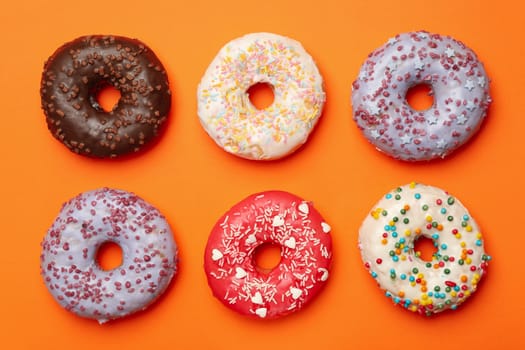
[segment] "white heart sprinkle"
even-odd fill
[[[292,298],[296,300],[302,295],[303,291],[300,289],[293,287],[292,288],[291,286],[290,291]]]
[[[252,244],[256,242],[257,241],[256,238],[255,234],[250,234],[252,235],[249,235],[245,241],[246,244]]]
[[[213,249],[212,252],[212,260],[215,261],[220,260],[223,256],[222,252],[217,249]]]
[[[255,314],[262,318],[266,317],[267,313],[267,309],[265,308],[259,308],[255,310]]]
[[[273,219],[272,226],[274,226],[275,227],[284,225],[284,220],[280,215],[276,215]]]
[[[296,246],[296,241],[294,237],[290,237],[290,238],[284,241],[284,245],[289,248],[294,249]]]
[[[318,272],[321,272],[322,274],[320,278],[321,282],[322,280],[323,282],[327,280],[329,276],[329,273],[327,269],[323,268],[318,268]]]
[[[247,276],[247,272],[242,268],[240,267],[236,267],[236,271],[235,276],[236,278],[241,279]]]
[[[298,210],[303,213],[306,214],[310,213],[309,212],[309,207],[307,203],[304,202],[302,203],[298,206]]]
[[[323,232],[325,233],[329,233],[331,230],[331,226],[325,222],[322,222],[321,224]]]
[[[257,292],[251,297],[251,301],[255,304],[263,305],[263,299],[261,294],[259,293],[261,292]]]

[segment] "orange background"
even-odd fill
[[[523,182],[525,109],[523,84],[525,80],[524,5],[517,1],[397,1],[393,0],[353,1],[264,0],[170,1],[18,1],[4,2],[0,13],[1,50],[0,61],[1,136],[0,141],[2,239],[0,258],[2,315],[0,329],[0,348],[101,349],[105,348],[138,349],[148,348],[269,349],[320,348],[327,349],[400,348],[453,349],[524,348],[523,255]],[[39,274],[40,242],[64,201],[83,191],[107,185],[133,191],[159,208],[168,218],[180,248],[180,272],[161,300],[144,313],[100,326],[94,321],[82,319],[61,309],[47,291]],[[396,33],[420,29],[451,35],[469,45],[482,60],[492,81],[490,89],[494,101],[480,133],[463,148],[445,160],[421,164],[401,163],[379,153],[364,140],[351,119],[350,86],[367,54]],[[84,34],[121,34],[141,39],[155,51],[168,70],[173,96],[173,107],[169,125],[161,140],[147,152],[124,160],[95,160],[77,156],[56,141],[47,130],[38,92],[43,62],[63,43]],[[299,313],[269,323],[236,315],[211,296],[203,270],[203,252],[211,227],[225,210],[251,193],[271,189],[287,190],[312,201],[333,228],[334,260],[331,279],[320,297]],[[478,292],[458,310],[427,319],[392,306],[363,268],[356,245],[358,226],[378,199],[389,189],[413,180],[449,190],[467,206],[482,228],[488,251],[494,258]],[[196,88],[204,71],[222,45],[234,38],[253,31],[270,31],[298,39],[316,60],[326,82],[327,103],[322,118],[309,142],[299,152],[283,160],[263,163],[239,159],[220,150],[201,128],[196,113]]]

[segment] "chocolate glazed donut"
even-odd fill
[[[115,157],[140,150],[146,144],[157,136],[163,124],[167,120],[171,102],[171,94],[165,69],[152,50],[140,41],[123,37],[94,35],[81,37],[63,45],[45,63],[40,89],[42,105],[49,129],[54,136],[73,152],[87,156],[100,158]],[[97,100],[97,95],[103,88],[111,86],[120,91],[120,99],[111,111],[105,111]]]

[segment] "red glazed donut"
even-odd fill
[[[319,293],[328,278],[332,255],[331,229],[311,203],[287,192],[269,191],[252,195],[238,203],[221,217],[213,228],[205,250],[205,269],[210,287],[217,298],[225,305],[242,314],[267,318],[275,318],[286,315],[300,309]],[[278,266],[267,273],[258,271],[253,258],[255,249],[265,243],[281,245],[281,260]]]

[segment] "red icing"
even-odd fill
[[[265,318],[274,318],[286,315],[299,309],[317,295],[327,280],[331,264],[332,248],[330,229],[313,205],[290,193],[275,191],[270,191],[252,195],[238,203],[221,217],[212,230],[205,251],[205,269],[213,294],[227,306],[240,313]],[[281,245],[281,260],[278,266],[266,274],[258,271],[253,260],[253,254],[256,248],[265,242]]]

